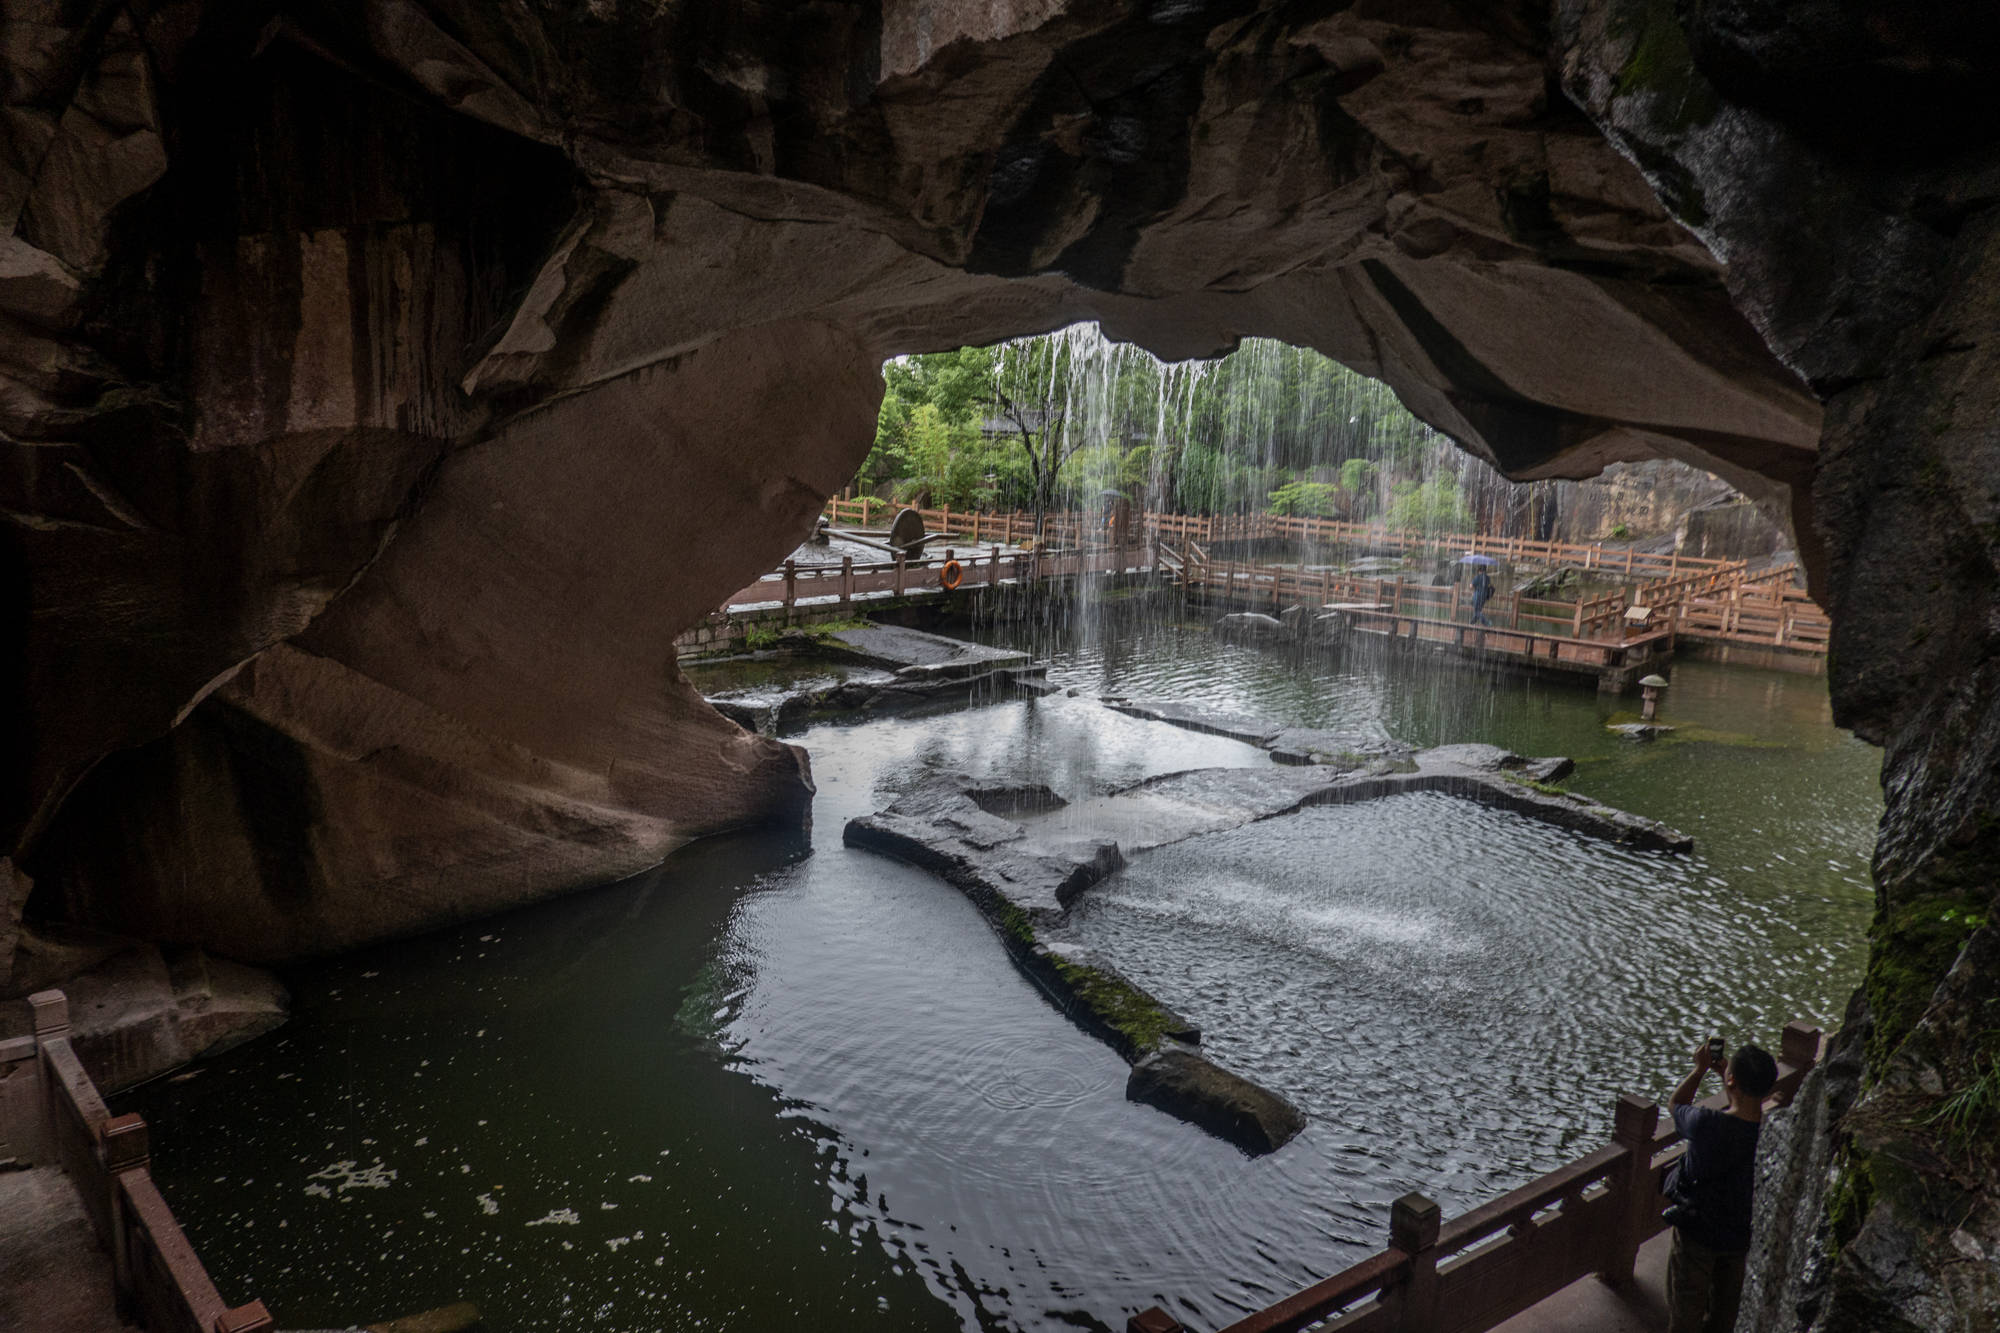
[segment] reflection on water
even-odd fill
[[[467,1296],[500,1328],[1025,1328],[1122,1327],[1124,1311],[1160,1301],[1211,1327],[1381,1245],[1390,1198],[1419,1187],[1457,1211],[1567,1159],[1605,1136],[1616,1092],[1665,1093],[1697,1032],[1774,1037],[1788,1017],[1833,1021],[1857,976],[1877,794],[1874,753],[1830,728],[1821,681],[1678,665],[1666,712],[1700,738],[1640,747],[1602,731],[1616,702],[1579,689],[1332,658],[1300,662],[1162,626],[1057,649],[1052,678],[1083,693],[1167,697],[1418,741],[1477,739],[1581,760],[1574,787],[1694,832],[1694,858],[1629,853],[1437,795],[1321,810],[1152,852],[1087,897],[1075,930],[1205,1027],[1216,1057],[1295,1096],[1313,1122],[1286,1150],[1258,1160],[1121,1096],[1125,1065],[1065,1022],[1013,968],[958,892],[913,869],[840,846],[840,827],[938,769],[1045,781],[1073,798],[1179,768],[1270,763],[1250,747],[1109,713],[1085,697],[1020,701],[806,732],[819,786],[810,845],[759,836],[712,840],[633,882],[298,972],[298,1019],[282,1034],[128,1099],[156,1122],[156,1170],[228,1294],[263,1296],[291,1327],[377,1317]]]

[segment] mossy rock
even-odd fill
[[[1986,922],[1983,898],[1976,903],[1971,894],[1934,891],[1879,915],[1870,929],[1871,946],[1863,984],[1875,1023],[1868,1045],[1868,1067],[1879,1074],[1889,1058],[1920,1020],[1938,985],[1974,931]]]

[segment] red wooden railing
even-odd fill
[[[1149,511],[1133,515],[1133,527],[1147,534],[1191,538],[1204,542],[1288,538],[1318,544],[1359,545],[1385,551],[1425,550],[1488,554],[1509,560],[1575,565],[1586,570],[1645,578],[1673,578],[1683,573],[1725,569],[1740,562],[1670,553],[1649,553],[1594,544],[1568,543],[1466,533],[1392,529],[1384,525],[1312,517],[1269,514],[1186,515]],[[920,509],[927,530],[1010,544],[1033,539],[1033,515],[944,509]],[[829,500],[823,512],[830,523],[863,527],[892,518],[898,506],[869,497],[852,500]],[[1066,511],[1045,516],[1045,541],[1071,541],[1106,528],[1104,513]]]
[[[151,1178],[147,1126],[139,1115],[111,1116],[70,1044],[67,1000],[61,991],[44,991],[29,997],[34,1016],[35,1037],[7,1043],[0,1051],[0,1063],[17,1067],[30,1062],[40,1084],[39,1107],[10,1106],[9,1111],[35,1123],[9,1127],[31,1150],[38,1149],[58,1162],[78,1193],[92,1227],[110,1262],[121,1314],[149,1333],[253,1333],[274,1327],[272,1319],[260,1300],[232,1307],[223,1300]]]
[[[1126,556],[1082,556],[1066,547],[1102,546],[1113,533],[1102,514],[1062,513],[1045,516],[1044,541],[1051,547],[1037,564],[1027,552],[994,551],[962,563],[968,584],[1072,575],[1085,567],[1151,569],[1164,543],[1178,578],[1191,585],[1281,602],[1317,597],[1320,602],[1374,598],[1396,614],[1443,620],[1461,619],[1463,585],[1444,587],[1208,558],[1201,543],[1282,538],[1392,550],[1468,551],[1518,561],[1570,564],[1611,575],[1650,575],[1652,580],[1575,602],[1520,597],[1498,598],[1487,615],[1515,629],[1578,641],[1603,642],[1627,638],[1626,611],[1635,605],[1649,608],[1651,628],[1667,627],[1688,638],[1777,645],[1808,652],[1825,652],[1830,630],[1829,618],[1803,593],[1791,588],[1797,566],[1788,563],[1752,573],[1745,562],[1472,534],[1406,532],[1336,520],[1266,514],[1182,515],[1148,512],[1133,519]],[[898,597],[934,581],[947,555],[822,566],[792,564],[731,596],[724,606],[773,601],[791,608],[799,599],[835,595],[845,604],[858,594],[890,592]],[[957,511],[947,508],[919,510],[927,529],[1004,547],[1031,541],[1035,525],[1030,514]],[[893,516],[896,506],[868,497],[828,502],[829,522],[863,525]]]
[[[1223,1333],[1481,1333],[1593,1273],[1615,1284],[1631,1281],[1639,1246],[1663,1229],[1661,1185],[1666,1171],[1681,1154],[1677,1132],[1657,1105],[1629,1095],[1618,1100],[1611,1143],[1446,1223],[1436,1204],[1418,1194],[1405,1195],[1392,1206],[1389,1247],[1347,1269],[1225,1327]],[[1821,1056],[1821,1030],[1795,1021],[1782,1032],[1778,1084],[1767,1106],[1785,1105]],[[1187,1327],[1157,1306],[1130,1317],[1127,1333],[1188,1333]],[[1719,1097],[1703,1104],[1725,1105]]]

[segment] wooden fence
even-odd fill
[[[1594,544],[1566,543],[1468,533],[1391,529],[1384,525],[1269,513],[1192,515],[1148,511],[1134,515],[1134,527],[1149,535],[1189,538],[1210,544],[1223,541],[1290,539],[1314,544],[1361,546],[1386,552],[1428,551],[1486,554],[1511,561],[1571,565],[1613,576],[1643,579],[1678,577],[1681,573],[1725,569],[1740,562],[1670,553],[1656,554]],[[928,531],[1012,544],[1033,539],[1033,515],[943,509],[919,509]],[[889,521],[899,506],[865,496],[855,500],[830,500],[823,512],[831,524],[865,526]],[[1103,512],[1066,512],[1047,515],[1044,538],[1052,543],[1076,541],[1107,526]]]
[[[1614,1284],[1631,1281],[1639,1246],[1665,1228],[1660,1218],[1664,1173],[1682,1154],[1678,1133],[1657,1105],[1629,1095],[1618,1100],[1610,1144],[1447,1223],[1436,1204],[1418,1194],[1405,1195],[1392,1206],[1388,1249],[1228,1326],[1221,1333],[1481,1333],[1593,1273]],[[1819,1029],[1793,1022],[1782,1033],[1779,1082],[1768,1105],[1786,1105],[1820,1056],[1823,1043]],[[1186,1333],[1186,1327],[1155,1306],[1129,1319],[1127,1333]],[[1721,1108],[1727,1101],[1715,1097],[1702,1104]]]
[[[1831,631],[1830,618],[1804,594],[1786,586],[1766,590],[1746,582],[1714,594],[1688,600],[1679,608],[1677,624],[1691,638],[1774,646],[1814,653],[1826,653]]]
[[[255,1333],[275,1326],[260,1300],[232,1308],[222,1299],[150,1176],[147,1126],[140,1115],[111,1116],[70,1044],[67,1000],[59,990],[31,995],[35,1037],[7,1044],[0,1061],[16,1065],[32,1060],[40,1084],[39,1107],[11,1109],[36,1116],[40,1123],[17,1130],[59,1164],[79,1194],[93,1230],[110,1261],[121,1314],[149,1333]]]
[[[947,564],[959,564],[959,587],[975,588],[1039,579],[1069,577],[1082,573],[1111,573],[1152,569],[1153,552],[1136,546],[1036,553],[995,549],[961,553],[949,548],[937,555],[913,557],[901,556],[878,562],[857,562],[845,556],[839,565],[803,565],[789,559],[778,571],[740,589],[723,604],[727,607],[774,603],[791,608],[808,599],[831,598],[845,606],[861,596],[885,594],[896,597],[941,584]]]
[[[1468,534],[1401,533],[1378,526],[1282,515],[1182,515],[1148,512],[1124,534],[1133,544],[1123,563],[1101,550],[1113,534],[1101,514],[1055,513],[1045,520],[1045,539],[1052,547],[1101,548],[1086,557],[1074,550],[1046,555],[1037,567],[1028,553],[994,552],[963,566],[968,584],[1076,573],[1060,561],[1097,560],[1092,569],[1140,563],[1142,544],[1147,568],[1163,543],[1171,565],[1189,585],[1220,588],[1277,605],[1316,598],[1321,603],[1374,599],[1398,614],[1455,621],[1468,604],[1460,584],[1439,588],[1402,579],[1388,580],[1210,559],[1202,543],[1279,539],[1395,550],[1469,551],[1516,561],[1567,564],[1609,575],[1652,576],[1629,587],[1574,602],[1514,595],[1494,600],[1488,617],[1517,630],[1597,641],[1622,637],[1629,607],[1649,607],[1652,622],[1691,639],[1773,645],[1809,653],[1825,652],[1831,623],[1807,595],[1791,586],[1798,572],[1791,562],[1751,573],[1745,562]],[[725,605],[777,601],[791,607],[798,598],[890,591],[899,596],[933,578],[945,556],[838,566],[792,565],[736,593]],[[920,510],[928,530],[1006,546],[1032,540],[1033,515],[956,511],[946,508]],[[894,505],[868,499],[830,501],[826,512],[830,522],[864,524],[892,517]]]

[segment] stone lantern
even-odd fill
[[[1641,716],[1642,722],[1654,722],[1661,693],[1670,683],[1667,679],[1657,674],[1650,674],[1640,679],[1643,700]]]

